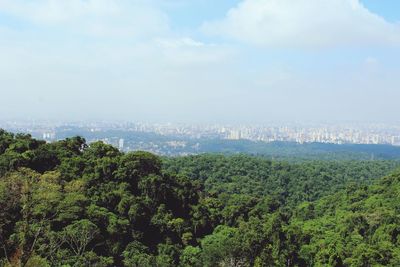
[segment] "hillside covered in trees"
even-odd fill
[[[28,135],[10,133],[0,130],[0,266],[303,266],[400,266],[400,174],[398,161],[308,161],[297,163],[280,162],[242,155],[231,156],[211,155],[171,158],[161,158],[146,152],[123,153],[111,146],[99,142],[88,145],[83,138],[75,137],[52,143],[35,140]]]

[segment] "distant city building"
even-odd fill
[[[228,125],[208,124],[202,125],[184,124],[176,125],[169,123],[161,124],[139,123],[109,123],[101,122],[83,123],[85,122],[59,124],[43,123],[0,122],[0,127],[15,132],[29,133],[36,138],[40,138],[48,142],[54,141],[75,135],[85,136],[89,144],[99,140],[123,150],[137,149],[157,152],[161,149],[183,150],[186,140],[211,139],[245,140],[267,142],[283,141],[288,142],[308,143],[312,142],[340,144],[377,144],[400,145],[400,124],[359,124],[355,123],[339,124],[311,124],[307,125],[293,124],[281,125],[277,124],[263,125]],[[128,132],[137,133],[151,133],[153,139],[149,140],[132,141],[130,137],[125,137]],[[119,136],[115,136],[115,131],[124,132],[124,139]]]
[[[55,139],[55,135],[57,135],[53,132],[46,132],[42,134],[43,139],[47,141],[50,141]]]
[[[233,140],[237,140],[241,139],[241,132],[238,130],[231,130],[229,134],[228,139]]]

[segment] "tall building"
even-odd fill
[[[238,130],[232,130],[229,135],[228,139],[233,140],[237,140],[241,139],[241,132]]]
[[[119,148],[121,151],[124,147],[124,139],[120,138],[122,139],[119,139]]]

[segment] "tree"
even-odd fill
[[[134,267],[150,267],[155,265],[155,257],[150,254],[148,248],[139,242],[135,241],[128,244],[122,255],[123,257],[123,262],[125,266]]]
[[[77,258],[82,257],[87,250],[90,244],[96,237],[98,233],[98,227],[87,219],[83,219],[76,222],[64,228],[63,233],[63,238],[65,242],[69,247],[73,253]]]
[[[241,253],[241,245],[238,238],[239,234],[238,229],[222,225],[219,225],[214,231],[212,235],[209,235],[203,238],[201,242],[202,252],[202,256],[203,262],[205,266],[218,266],[219,264],[228,263],[238,264],[244,262]]]
[[[187,246],[183,251],[180,257],[180,266],[185,267],[199,267],[203,266],[202,263],[201,258],[201,254],[202,252],[200,248],[199,247]]]

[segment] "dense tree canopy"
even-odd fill
[[[236,156],[205,155],[179,158],[161,158],[146,152],[122,153],[115,148],[100,142],[87,145],[84,139],[77,137],[51,143],[34,140],[29,135],[13,134],[0,130],[0,266],[400,266],[400,173],[385,176],[400,165],[394,161],[357,161],[285,163],[242,155]]]

